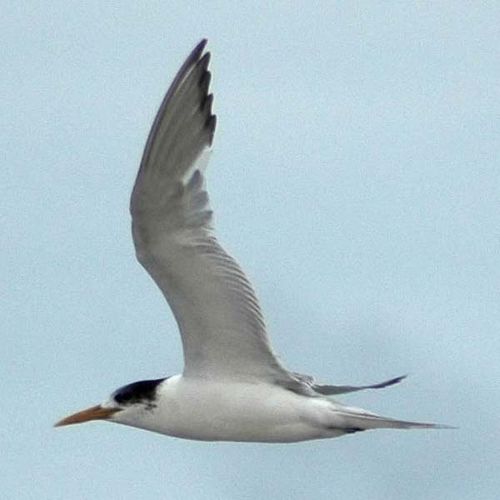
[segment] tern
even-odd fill
[[[132,234],[138,259],[162,291],[174,315],[181,334],[184,358],[183,374],[159,379],[138,381],[115,390],[107,401],[64,418],[55,425],[62,426],[96,420],[114,422],[180,438],[209,441],[225,441],[282,443],[336,437],[370,429],[385,428],[401,429],[445,427],[437,424],[406,421],[383,417],[365,410],[342,404],[330,396],[362,390],[386,387],[400,382],[404,377],[399,377],[376,384],[361,386],[322,385],[309,376],[287,370],[272,349],[259,303],[252,286],[237,262],[221,247],[216,238],[204,173],[216,126],[216,118],[212,111],[213,96],[209,91],[211,75],[208,69],[210,53],[205,50],[207,40],[202,40],[191,52],[176,75],[163,100],[148,137],[131,197]]]

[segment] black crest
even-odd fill
[[[162,379],[147,380],[135,382],[122,387],[118,389],[112,394],[112,398],[120,405],[127,405],[139,403],[146,403],[148,406],[154,404],[156,397],[157,386],[167,378],[160,378]]]

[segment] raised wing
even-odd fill
[[[213,232],[212,217],[200,159],[212,143],[216,122],[211,110],[213,96],[208,93],[210,78],[208,67],[210,53],[203,53],[207,41],[203,40],[195,48],[180,69],[164,98],[149,135],[131,199],[132,229],[138,259],[161,289],[172,310],[180,329],[185,359],[184,376],[191,377],[245,379],[263,378],[293,384],[295,379],[276,359],[269,342],[259,304],[250,283],[237,263],[218,243]]]

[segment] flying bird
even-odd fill
[[[163,100],[149,134],[131,197],[132,233],[138,259],[162,291],[176,319],[181,335],[184,357],[183,374],[159,379],[134,382],[113,392],[106,402],[63,418],[55,426],[62,426],[94,420],[104,420],[181,438],[212,441],[269,442],[290,442],[335,437],[371,429],[384,428],[403,429],[444,427],[436,424],[406,421],[383,417],[365,410],[341,404],[330,396],[366,389],[383,388],[400,382],[405,377],[398,377],[381,383],[363,386],[322,385],[309,376],[287,370],[272,349],[259,303],[251,284],[238,264],[222,247],[216,238],[204,173],[216,126],[216,118],[212,111],[213,96],[209,91],[211,75],[208,69],[210,53],[205,50],[207,40],[202,40],[193,50],[179,70]]]

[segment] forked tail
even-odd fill
[[[348,407],[344,407],[335,411],[335,418],[342,422],[342,428],[348,433],[356,432],[366,430],[383,428],[400,429],[452,429],[456,427],[440,424],[409,421],[401,420],[380,416],[360,409]]]

